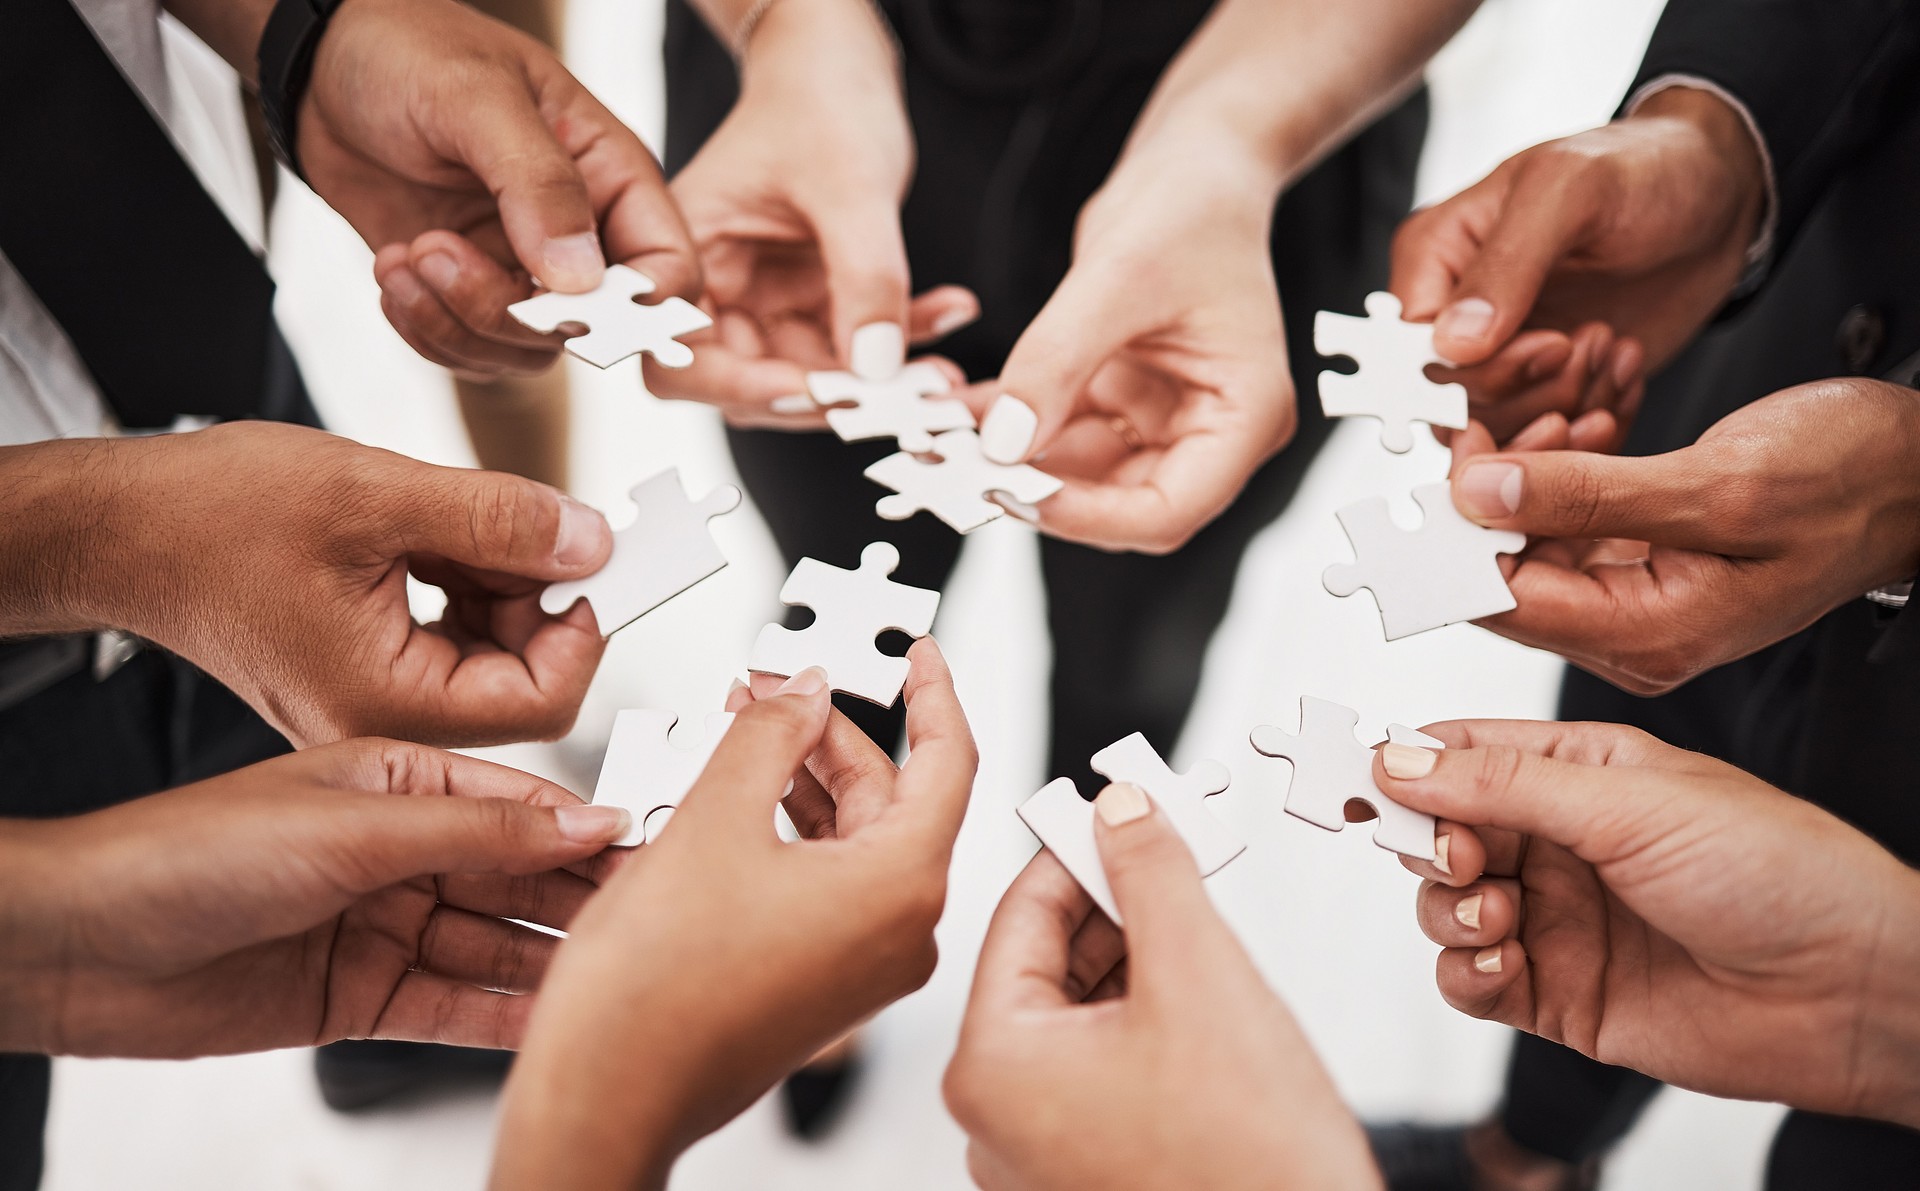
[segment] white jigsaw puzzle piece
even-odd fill
[[[894,582],[887,577],[899,566],[899,551],[888,543],[876,542],[863,549],[859,569],[848,570],[806,557],[795,566],[779,594],[783,604],[809,607],[815,614],[814,622],[796,631],[774,623],[762,627],[749,657],[749,670],[788,677],[812,665],[825,669],[830,687],[884,707],[896,701],[909,671],[908,659],[881,654],[875,642],[881,633],[895,629],[917,638],[929,633],[940,601],[939,592]]]
[[[1091,767],[1114,782],[1129,782],[1144,788],[1191,850],[1203,877],[1211,874],[1239,855],[1246,847],[1204,808],[1204,798],[1225,790],[1231,781],[1226,767],[1212,760],[1200,762],[1185,774],[1174,773],[1138,732],[1102,750],[1093,757]],[[1050,783],[1015,809],[1020,818],[1115,923],[1122,921],[1095,842],[1094,805],[1082,797],[1071,779],[1062,777]]]
[[[709,521],[736,508],[742,499],[738,487],[722,484],[697,503],[687,498],[676,469],[668,469],[633,486],[629,495],[637,511],[632,523],[615,533],[612,551],[604,567],[586,578],[552,584],[541,594],[541,608],[552,616],[562,614],[583,596],[593,609],[602,635],[609,636],[669,599],[727,566],[727,560],[712,538]]]
[[[1341,831],[1346,824],[1344,809],[1349,800],[1363,801],[1377,814],[1372,841],[1381,848],[1428,861],[1435,859],[1435,821],[1433,816],[1407,808],[1380,792],[1371,773],[1375,749],[1360,742],[1354,733],[1359,719],[1356,711],[1326,700],[1304,696],[1300,701],[1300,730],[1296,735],[1267,724],[1255,728],[1251,734],[1252,747],[1263,755],[1290,761],[1293,771],[1285,801],[1286,812],[1329,831]],[[1397,723],[1388,729],[1389,741],[1440,749],[1443,742]]]
[[[602,370],[642,351],[650,354],[663,366],[682,369],[693,362],[693,352],[677,337],[712,326],[710,318],[696,306],[676,296],[649,305],[634,300],[655,290],[653,280],[627,265],[608,265],[602,285],[587,293],[546,292],[507,307],[515,319],[534,330],[550,333],[569,323],[587,326],[587,333],[567,339],[566,350]]]
[[[1003,465],[984,458],[975,429],[955,429],[933,437],[931,451],[939,460],[930,462],[904,450],[884,458],[870,466],[864,474],[872,481],[895,490],[895,494],[879,499],[875,511],[886,520],[904,520],[925,509],[960,533],[968,533],[1003,515],[1006,509],[986,497],[992,493],[1003,493],[1025,506],[1037,504],[1060,490],[1064,482],[1025,464]]]
[[[922,362],[905,365],[887,380],[867,380],[847,371],[812,372],[807,375],[808,392],[817,405],[825,408],[828,425],[842,440],[850,442],[893,437],[904,451],[919,454],[932,450],[933,433],[977,427],[972,413],[963,402],[950,398],[936,399],[931,395],[948,392],[951,387],[946,375],[933,364]]]
[[[595,805],[615,805],[630,811],[633,826],[616,844],[630,846],[654,842],[705,766],[734,719],[733,712],[712,713],[705,717],[702,735],[689,747],[678,747],[670,737],[679,717],[671,712],[647,709],[619,710],[592,800]]]
[[[1433,326],[1403,322],[1401,302],[1391,293],[1375,292],[1365,298],[1365,318],[1324,311],[1315,314],[1315,345],[1321,356],[1353,358],[1360,370],[1350,375],[1324,370],[1317,378],[1323,410],[1328,417],[1371,416],[1382,421],[1381,444],[1394,453],[1406,453],[1413,445],[1413,422],[1462,430],[1468,426],[1468,395],[1459,383],[1436,384],[1423,373],[1427,365],[1448,363],[1433,351]]]
[[[1491,529],[1473,523],[1455,509],[1447,482],[1420,486],[1411,493],[1425,515],[1419,530],[1406,531],[1394,523],[1386,500],[1378,497],[1342,508],[1336,514],[1356,554],[1356,563],[1331,565],[1324,573],[1323,584],[1332,595],[1346,597],[1364,587],[1372,592],[1381,614],[1386,639],[1390,641],[1438,627],[1473,620],[1513,609],[1517,604],[1495,556],[1522,551],[1527,538],[1520,532]]]

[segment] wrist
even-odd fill
[[[1766,254],[1771,236],[1767,229],[1772,216],[1771,176],[1765,148],[1749,118],[1726,94],[1684,81],[1676,81],[1630,101],[1627,120],[1664,120],[1682,124],[1694,133],[1704,154],[1701,164],[1707,193],[1726,194],[1733,211],[1731,234],[1743,254],[1750,258]]]
[[[739,64],[742,99],[771,90],[786,91],[797,87],[804,93],[818,92],[819,74],[827,62],[840,84],[882,86],[898,98],[902,89],[897,45],[876,8],[865,0],[777,0],[764,9],[746,14],[752,26],[732,32],[740,39],[731,46]]]
[[[1872,953],[1870,970],[1864,975],[1868,990],[1862,1000],[1859,1051],[1863,1065],[1856,1101],[1860,1115],[1920,1129],[1920,999],[1913,990],[1920,987],[1920,873],[1902,865],[1882,921],[1881,943]]]
[[[48,977],[65,951],[65,907],[59,893],[63,864],[48,862],[58,844],[44,837],[59,830],[56,824],[0,819],[0,1052],[60,1054],[57,1019],[59,999],[52,991],[62,982]]]
[[[91,437],[0,448],[0,478],[6,485],[9,515],[0,526],[0,637],[82,632],[111,628],[130,628],[120,614],[127,602],[118,597],[125,569],[119,562],[136,537],[120,530],[118,511],[135,489],[122,469],[134,441]]]

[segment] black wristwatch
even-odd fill
[[[305,177],[297,154],[296,131],[299,108],[307,90],[317,45],[331,18],[343,0],[277,0],[264,29],[257,54],[259,97],[270,144],[277,157],[304,181]]]

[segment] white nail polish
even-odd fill
[[[1032,408],[1011,394],[1001,394],[990,408],[980,431],[981,452],[991,461],[1005,465],[1017,464],[1024,461],[1031,448],[1038,425],[1038,416]]]
[[[789,394],[774,398],[769,407],[772,413],[786,415],[799,415],[812,413],[818,411],[818,406],[808,394]]]
[[[904,332],[899,324],[890,322],[877,322],[858,327],[852,334],[850,349],[850,366],[853,373],[864,380],[877,381],[885,380],[895,375],[904,364],[905,354]]]
[[[946,312],[934,321],[930,329],[933,336],[942,337],[972,323],[979,317],[979,310],[967,307],[961,307]]]

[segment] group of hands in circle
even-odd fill
[[[122,628],[179,653],[235,689],[302,752],[72,820],[0,823],[0,1050],[177,1057],[381,1036],[522,1049],[506,1091],[494,1176],[501,1186],[658,1183],[677,1155],[819,1049],[930,977],[950,855],[976,771],[972,739],[936,644],[910,652],[907,761],[899,766],[832,708],[819,672],[735,687],[736,722],[658,843],[608,851],[628,823],[543,780],[436,748],[558,736],[569,728],[604,646],[589,607],[544,615],[539,590],[598,569],[612,544],[603,518],[554,490],[512,476],[438,468],[297,427],[239,424],[161,438],[50,442],[0,451],[19,508],[0,601],[6,635]],[[1484,624],[1641,692],[1658,691],[1784,637],[1867,590],[1920,572],[1920,398],[1877,381],[1831,380],[1758,399],[1686,449],[1645,459],[1615,457],[1644,385],[1725,303],[1766,211],[1764,169],[1744,123],[1715,96],[1676,87],[1609,126],[1525,151],[1465,193],[1412,216],[1396,239],[1392,286],[1470,391],[1476,424],[1451,438],[1455,502],[1477,522],[1530,535],[1510,579],[1519,607]],[[550,367],[559,347],[505,314],[530,288],[590,289],[611,257],[704,304],[716,321],[688,370],[646,373],[654,393],[714,403],[734,424],[817,429],[818,413],[791,411],[807,370],[851,363],[882,372],[978,313],[964,289],[911,293],[897,215],[914,157],[890,42],[864,6],[772,6],[756,31],[733,114],[670,186],[645,147],[538,45],[447,0],[357,0],[335,14],[298,125],[310,182],[373,245],[386,315],[417,351],[462,372],[491,375]],[[1920,876],[1844,823],[1733,768],[1613,725],[1475,721],[1427,726],[1446,750],[1384,745],[1374,775],[1390,798],[1440,820],[1438,862],[1408,862],[1448,1003],[1689,1088],[1920,1125]],[[1125,933],[1042,851],[1013,883],[992,922],[945,1091],[983,1186],[1369,1184],[1366,1143],[1295,1023],[1211,905],[1186,847],[1140,790],[1103,790],[1096,832]],[[1277,187],[1222,133],[1175,173],[1140,134],[1080,218],[1072,268],[995,379],[962,388],[1000,455],[1039,459],[1068,485],[1036,513],[1040,531],[1110,549],[1173,550],[1225,506],[1296,424],[1267,236]],[[407,611],[408,575],[446,590],[443,619],[420,626]],[[782,845],[771,826],[779,802],[804,838]]]

